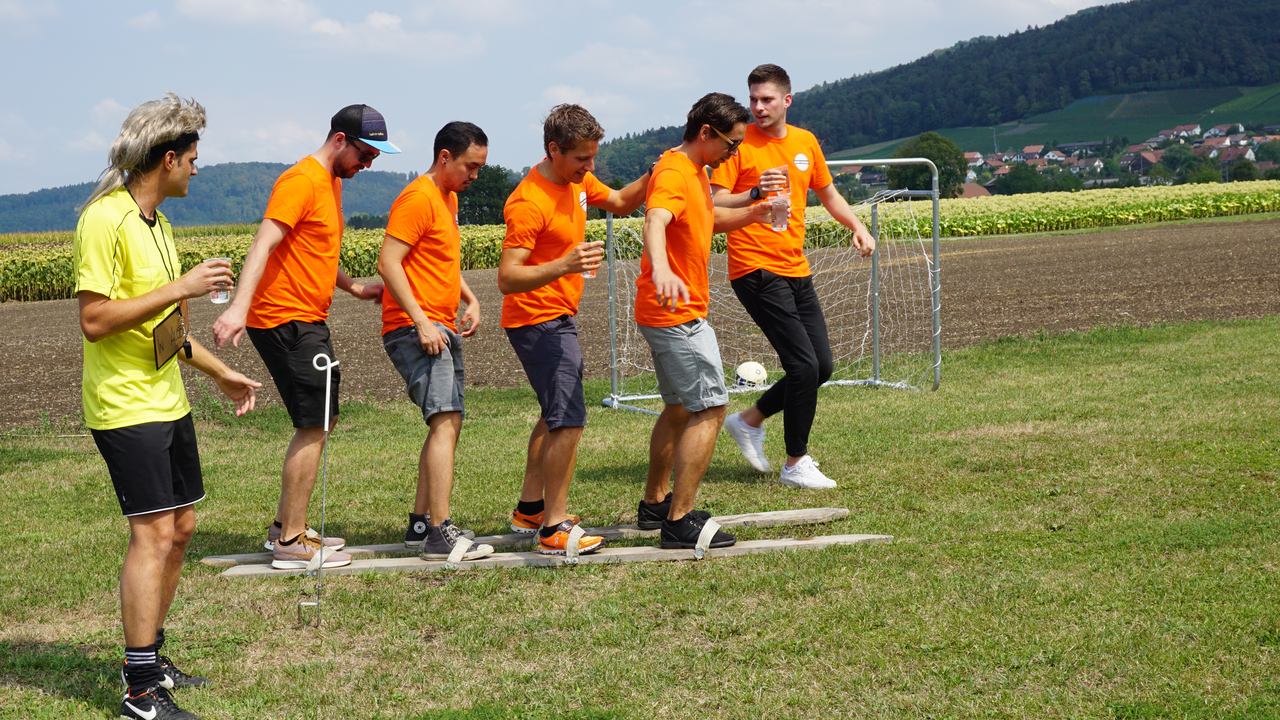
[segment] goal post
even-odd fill
[[[883,191],[852,207],[878,243],[875,253],[864,259],[852,244],[852,232],[823,213],[807,213],[805,251],[828,328],[835,372],[825,385],[858,385],[937,390],[941,382],[939,182],[937,167],[925,157],[827,162],[830,167],[926,164],[932,172],[932,190]],[[633,306],[643,247],[640,222],[619,222],[606,213],[606,257],[609,306],[611,392],[601,403],[607,407],[657,413],[630,403],[659,398],[649,347],[637,329]],[[729,392],[761,392],[784,374],[775,351],[738,300],[728,282],[724,234],[713,238],[708,319],[717,336]],[[739,387],[732,382],[737,365],[748,360],[761,363],[768,371],[769,383]]]

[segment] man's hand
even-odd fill
[[[379,283],[373,283],[366,285],[358,283],[352,283],[349,293],[358,299],[375,301],[380,303],[384,292],[384,285]]]
[[[673,313],[681,304],[687,304],[690,300],[690,295],[686,286],[680,278],[670,271],[661,271],[654,267],[652,277],[658,299],[659,306]]]
[[[238,348],[238,344],[245,331],[247,311],[247,304],[233,303],[218,317],[213,326],[213,330],[216,349],[221,350],[229,339],[233,346]]]
[[[761,198],[766,198],[768,194],[782,191],[786,189],[788,185],[787,165],[778,167],[767,169],[761,175],[757,185]]]
[[[479,328],[481,320],[479,302],[467,303],[466,309],[463,313],[459,325],[461,337],[466,338],[475,335]]]
[[[234,276],[231,271],[230,263],[222,259],[217,259],[200,263],[184,274],[177,281],[183,293],[183,297],[189,299],[204,296],[215,290],[228,290],[234,287]]]
[[[598,269],[602,263],[604,255],[603,241],[580,243],[562,258],[564,272],[561,276],[565,276]]]
[[[221,377],[216,378],[215,382],[226,396],[235,403],[235,417],[241,417],[246,413],[253,410],[255,406],[255,389],[261,387],[262,383],[253,380],[238,372],[228,369]]]
[[[853,234],[853,241],[854,247],[858,249],[862,257],[868,257],[876,250],[876,241],[865,228],[860,226]]]
[[[433,322],[415,326],[422,349],[430,355],[437,355],[449,346],[448,339],[444,332],[437,327]]]
[[[772,224],[773,218],[772,202],[765,201],[751,206],[752,214],[752,221],[756,223]],[[790,206],[788,200],[788,214],[790,211]]]

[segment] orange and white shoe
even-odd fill
[[[539,533],[539,553],[546,555],[565,555],[570,533],[576,525],[576,518],[572,517],[563,521],[556,527],[556,531],[548,538]],[[604,546],[604,538],[599,536],[584,535],[579,538],[578,545],[578,554],[584,554],[596,551]]]
[[[514,532],[522,534],[532,534],[541,529],[544,513],[540,512],[535,514],[523,514],[517,509],[512,512],[512,516],[510,527]],[[574,515],[570,515],[569,518],[574,524],[578,524],[581,520],[579,516]]]

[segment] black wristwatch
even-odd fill
[[[751,200],[760,200],[760,192],[758,186],[753,186],[749,193]]]

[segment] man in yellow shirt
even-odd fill
[[[734,292],[775,349],[786,374],[750,408],[726,417],[724,424],[747,460],[760,472],[771,469],[763,451],[765,419],[782,411],[787,458],[779,479],[787,486],[812,489],[833,488],[837,484],[821,472],[808,452],[808,439],[816,412],[818,388],[832,375],[832,356],[827,329],[804,251],[805,234],[804,219],[806,193],[812,189],[833,218],[853,231],[853,244],[865,258],[875,250],[875,241],[834,186],[816,137],[808,131],[786,124],[786,111],[792,100],[789,75],[778,65],[767,64],[757,67],[747,76],[753,120],[738,153],[713,171],[711,181],[715,206],[726,208],[746,207],[790,186],[791,205],[786,229],[777,232],[767,225],[751,225],[728,234],[728,271]]]
[[[233,285],[233,277],[227,261],[206,262],[182,274],[168,221],[156,208],[168,197],[185,197],[196,168],[198,134],[205,126],[204,108],[171,93],[164,99],[143,104],[131,111],[110,151],[110,166],[81,210],[73,248],[84,359],[82,396],[85,420],[107,465],[121,507],[130,524],[130,542],[121,573],[120,593],[126,649],[123,675],[129,687],[119,717],[167,720],[197,717],[175,705],[167,691],[175,687],[206,685],[206,680],[184,674],[159,652],[165,640],[163,623],[175,594],[185,551],[195,527],[194,504],[205,497],[193,422],[176,359],[181,359],[210,376],[235,405],[237,417],[253,409],[258,383],[229,368],[188,335],[186,301]]]

